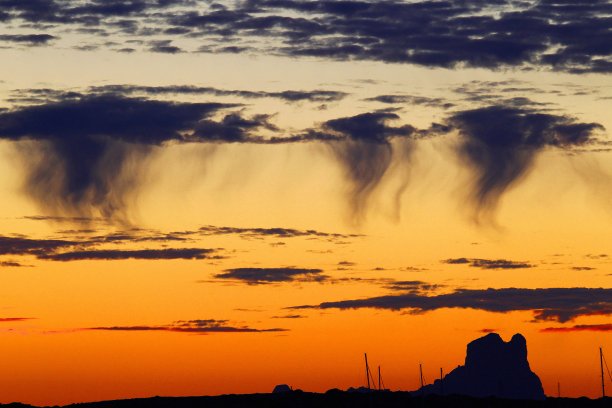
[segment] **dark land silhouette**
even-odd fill
[[[270,393],[192,397],[159,397],[106,401],[68,405],[64,408],[311,408],[455,408],[583,408],[611,408],[612,398],[589,399],[585,397],[577,398],[546,398],[538,375],[531,371],[527,358],[526,339],[520,334],[515,334],[509,342],[504,342],[498,334],[491,333],[468,343],[465,366],[459,366],[444,377],[415,391],[393,391],[364,387],[350,388],[346,391],[332,389],[324,393],[314,393],[296,390],[285,384],[276,385]],[[4,405],[0,404],[0,408],[36,408],[27,404],[14,403]]]
[[[65,408],[311,408],[448,408],[579,408],[607,408],[611,406],[612,398],[601,399],[573,398],[548,398],[544,400],[528,400],[506,399],[493,397],[481,398],[453,395],[440,396],[436,395],[419,396],[410,392],[380,392],[362,393],[331,390],[325,393],[313,393],[298,391],[283,393],[229,395],[201,397],[157,397],[142,399],[121,400],[69,405]],[[32,408],[32,406],[21,404],[0,405],[1,408]]]
[[[543,400],[545,396],[540,379],[530,368],[527,358],[527,347],[525,338],[520,334],[515,334],[509,342],[504,342],[497,333],[490,333],[468,344],[464,366],[459,366],[448,374],[441,380],[436,380],[433,384],[423,387],[420,391],[425,394],[457,394],[476,397],[486,397],[490,396],[511,399],[526,399]]]

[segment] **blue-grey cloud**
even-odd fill
[[[130,259],[153,260],[198,259],[217,258],[219,257],[212,254],[218,251],[214,249],[194,248],[165,248],[163,249],[122,250],[113,250],[109,249],[105,250],[78,250],[58,253],[44,254],[38,255],[39,259],[68,262],[69,261],[92,260],[125,260]]]
[[[389,122],[400,118],[397,114],[389,112],[369,112],[353,116],[330,120],[322,124],[319,134],[326,135],[331,140],[327,143],[336,159],[341,163],[344,169],[345,177],[349,185],[348,193],[350,198],[352,216],[357,220],[363,217],[372,194],[389,168],[393,158],[393,147],[390,139],[397,137],[407,138],[413,135],[416,129],[409,125],[404,125],[397,127],[391,126]],[[404,144],[405,149],[403,158],[408,161],[411,144]]]
[[[455,113],[447,120],[451,127],[458,131],[460,137],[457,152],[460,158],[473,170],[474,176],[473,187],[470,195],[479,212],[488,213],[496,208],[503,193],[527,175],[539,153],[549,147],[570,149],[595,143],[597,131],[604,129],[600,124],[580,122],[572,117],[541,112],[536,109],[510,107],[502,105],[494,105]]]
[[[34,255],[36,256],[54,252],[59,250],[77,245],[78,241],[73,240],[51,239],[33,239],[20,236],[14,237],[4,236],[0,236],[0,255]]]
[[[36,46],[47,45],[53,40],[57,38],[53,36],[46,34],[20,34],[10,35],[4,34],[0,36],[0,43],[3,42],[16,43],[25,45],[30,46]]]
[[[185,132],[195,133],[201,121],[222,108],[232,106],[216,103],[175,103],[108,95],[89,95],[78,98],[70,98],[38,105],[19,107],[0,113],[0,139],[33,142],[20,144],[24,158],[28,163],[25,189],[40,206],[53,212],[68,213],[90,216],[95,212],[110,218],[125,208],[125,194],[137,187],[138,179],[121,180],[126,163],[143,161],[151,149],[169,141],[185,141]],[[197,135],[198,140],[208,136],[203,128]],[[133,171],[129,176],[136,177]]]
[[[414,313],[423,313],[446,308],[456,308],[482,310],[490,312],[503,313],[518,311],[533,311],[534,321],[550,321],[567,322],[582,316],[599,315],[606,316],[612,314],[612,289],[575,287],[576,288],[549,288],[529,289],[521,288],[481,289],[459,289],[450,293],[430,295],[415,293],[404,293],[360,299],[345,300],[321,303],[317,305],[295,306],[288,309],[349,309],[368,308],[398,310],[407,310]]]
[[[140,233],[131,233],[88,236],[70,240],[64,239],[34,239],[20,236],[16,237],[0,236],[0,255],[33,256],[41,260],[62,261],[95,260],[114,260],[137,259],[159,260],[164,259],[218,259],[220,249],[202,248],[173,248],[151,249],[100,249],[99,245],[110,244],[126,244],[138,242],[158,242],[181,241],[180,233],[162,234],[142,232]],[[8,266],[18,266],[16,265],[4,265]]]
[[[262,98],[273,98],[282,100],[288,103],[302,102],[306,101],[316,103],[326,103],[339,101],[347,97],[348,93],[339,91],[318,89],[308,90],[260,91],[240,89],[227,89],[203,86],[183,85],[148,86],[138,85],[117,84],[113,85],[92,86],[81,90],[72,90],[68,91],[49,88],[14,89],[7,101],[16,104],[39,104],[51,101],[60,101],[80,98],[92,94],[96,95],[135,96],[148,96],[153,97],[187,95],[191,96],[208,95],[223,97],[236,97],[249,99]]]
[[[450,68],[466,66],[496,69],[509,66],[523,68],[536,66],[576,73],[612,71],[612,35],[609,29],[609,17],[612,7],[607,0],[577,1],[542,0],[535,2],[464,0],[447,1],[427,0],[412,2],[396,0],[323,0],[247,0],[226,4],[185,0],[175,1],[134,0],[125,2],[92,0],[83,2],[75,0],[0,0],[0,21],[16,24],[28,24],[51,30],[48,26],[92,31],[99,36],[121,35],[141,42],[155,35],[155,41],[162,41],[160,47],[144,48],[152,51],[176,52],[172,40],[182,38],[199,38],[202,43],[200,52],[251,52],[298,57],[313,57],[340,60],[371,60]]]

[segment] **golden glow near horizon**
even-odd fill
[[[0,140],[0,238],[37,240],[27,251],[0,245],[0,340],[3,364],[0,373],[0,404],[16,401],[42,405],[150,396],[269,392],[279,382],[312,392],[362,385],[362,352],[382,366],[386,385],[393,390],[415,390],[418,386],[418,363],[424,363],[426,380],[433,382],[442,367],[447,374],[464,360],[466,343],[493,329],[507,341],[515,332],[526,336],[531,368],[541,378],[546,394],[553,396],[560,381],[564,396],[599,396],[597,348],[601,345],[611,357],[610,300],[602,301],[601,310],[579,313],[571,319],[537,317],[538,310],[515,307],[495,313],[470,306],[439,306],[426,311],[415,308],[317,308],[318,304],[408,293],[429,298],[464,290],[573,288],[612,289],[612,152],[609,148],[612,125],[612,83],[608,74],[573,74],[542,69],[427,68],[406,64],[240,54],[184,53],[173,55],[139,52],[124,54],[107,50],[79,51],[69,48],[77,36],[54,47],[0,49],[0,115],[42,102],[14,101],[22,89],[47,89],[88,93],[91,87],[106,85],[168,86],[179,85],[268,92],[325,90],[347,93],[344,99],[327,102],[287,102],[275,97],[251,98],[238,95],[178,94],[148,95],[149,99],[177,102],[216,102],[238,104],[230,110],[246,119],[265,114],[277,129],[257,129],[267,136],[289,137],[320,128],[324,122],[370,112],[397,114],[388,124],[397,127],[408,124],[423,131],[459,112],[514,98],[529,98],[539,112],[571,117],[582,123],[597,122],[599,143],[572,150],[547,146],[533,158],[533,165],[503,193],[495,210],[480,217],[471,198],[475,170],[457,155],[457,132],[424,137],[408,145],[395,138],[389,166],[359,213],[349,195],[355,186],[332,144],[318,140],[276,144],[159,142],[142,156],[134,155],[118,177],[103,180],[124,184],[124,207],[112,219],[100,219],[96,208],[82,215],[33,199],[24,185],[36,158],[23,154],[29,141]],[[88,259],[82,252],[164,250],[213,249],[204,259]],[[238,268],[309,269],[316,273],[262,282],[219,277]],[[437,98],[439,102],[385,104],[367,99],[381,95],[398,95]],[[73,242],[53,251],[41,241],[51,239]],[[479,267],[473,260],[509,262],[499,267]],[[73,251],[82,259],[54,260],[54,255]],[[219,123],[228,112],[223,111],[211,117]],[[493,93],[490,99],[469,98]],[[128,235],[114,241],[111,234]]]

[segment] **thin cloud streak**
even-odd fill
[[[329,279],[329,276],[323,274],[323,270],[319,269],[311,269],[291,267],[275,268],[252,268],[233,268],[214,275],[216,279],[242,282],[251,285],[259,285],[276,283],[299,282],[323,282]]]
[[[213,249],[191,248],[167,248],[163,249],[125,250],[86,250],[43,255],[38,255],[39,259],[67,262],[68,261],[95,260],[125,260],[130,259],[153,260],[173,260],[178,259],[191,260],[214,259],[219,259],[219,256],[210,256],[217,251]]]
[[[594,324],[590,325],[576,325],[568,327],[548,327],[540,330],[540,332],[549,333],[561,333],[582,332],[586,331],[599,332],[607,332],[612,331],[612,324]]]
[[[465,264],[471,267],[479,268],[484,269],[523,269],[535,267],[531,264],[526,262],[519,262],[510,260],[502,259],[492,259],[470,258],[452,258],[441,261],[444,263],[452,265],[458,265]]]
[[[81,330],[92,331],[112,331],[135,332],[141,332],[160,331],[180,333],[195,334],[230,333],[254,333],[277,332],[284,332],[288,329],[279,328],[259,329],[246,326],[239,326],[233,325],[227,320],[203,319],[198,320],[180,320],[167,325],[154,326],[146,325],[124,326],[105,326],[86,328]]]

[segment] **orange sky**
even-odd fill
[[[175,396],[267,392],[281,382],[309,392],[363,385],[363,353],[367,351],[371,366],[381,365],[385,383],[391,390],[414,390],[419,386],[418,365],[422,363],[427,382],[463,363],[467,343],[493,329],[506,340],[519,331],[526,337],[531,368],[541,378],[546,395],[556,395],[559,381],[563,396],[600,396],[598,347],[612,360],[610,321],[612,293],[612,154],[610,147],[612,84],[606,72],[570,72],[545,66],[464,67],[445,68],[372,60],[360,61],[308,58],[270,53],[116,52],[96,42],[96,50],[75,49],[89,41],[78,31],[53,31],[60,39],[48,46],[33,47],[1,34],[26,32],[28,28],[0,22],[0,271],[0,341],[3,353],[0,375],[0,403],[18,402],[45,405],[162,395]],[[496,157],[498,146],[479,139],[479,125],[504,138],[506,128],[496,124],[508,117],[522,124],[519,130],[545,140],[525,143]],[[414,296],[419,306],[392,307],[387,298],[380,307],[324,307],[325,302],[359,301],[381,297]],[[95,89],[107,85],[211,87],[218,91],[152,93]],[[337,92],[331,100],[310,99],[290,100],[277,94],[287,90]],[[487,180],[506,158],[518,175],[507,183]],[[508,294],[513,287],[527,295],[522,302]],[[197,39],[184,37],[181,47],[198,46]],[[373,99],[385,95],[398,98],[393,104]],[[497,290],[491,299],[479,302],[489,288]],[[113,37],[119,43],[132,38],[124,32]],[[538,134],[539,119],[547,129]]]

